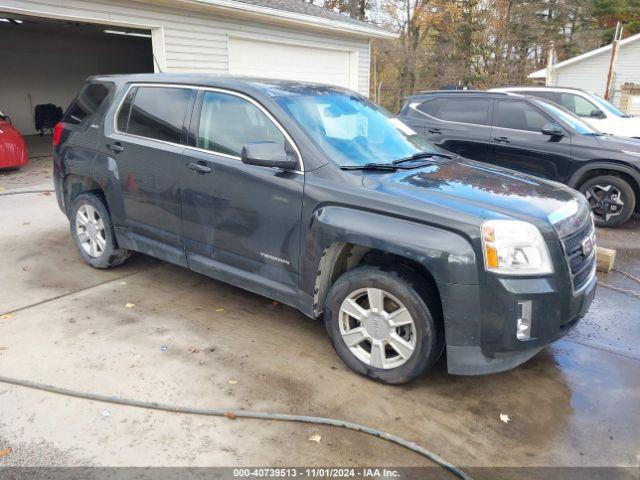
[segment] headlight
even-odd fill
[[[553,268],[547,246],[538,228],[528,222],[509,220],[493,220],[485,222],[482,226],[482,239],[486,270],[508,275],[543,275],[553,273]]]

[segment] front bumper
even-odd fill
[[[542,278],[508,278],[490,277],[485,285],[463,285],[439,284],[445,323],[447,363],[449,373],[463,375],[475,375],[499,372],[518,366],[532,357],[543,348],[568,333],[586,313],[595,295],[597,280],[594,267],[590,280],[578,292],[574,292],[568,277],[557,276]],[[532,310],[531,338],[519,341],[516,334],[519,301],[531,301]]]

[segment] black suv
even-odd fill
[[[59,205],[70,221],[71,233],[82,258],[96,268],[112,267],[124,262],[132,251],[139,251],[241,287],[295,307],[312,318],[322,318],[337,353],[351,369],[382,382],[402,384],[434,365],[446,347],[449,372],[460,374],[479,374],[504,370],[520,364],[571,329],[589,308],[595,289],[594,229],[586,200],[569,188],[503,169],[488,166],[445,153],[355,92],[321,85],[207,76],[163,74],[90,78],[54,132],[55,186]]]
[[[580,118],[553,102],[542,98],[507,93],[467,91],[432,91],[409,97],[399,115],[402,120],[418,132],[425,135],[441,148],[480,161],[509,168],[566,184],[582,192],[588,200],[597,226],[614,227],[627,221],[640,206],[636,199],[640,198],[640,141],[603,135]]]

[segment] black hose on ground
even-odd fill
[[[359,424],[330,418],[279,413],[271,413],[240,410],[230,410],[211,408],[200,408],[142,401],[112,396],[83,392],[31,381],[0,376],[0,383],[8,384],[89,400],[155,410],[177,413],[225,417],[230,419],[243,418],[296,422],[340,427],[369,434],[387,440],[419,454],[429,459],[463,480],[474,480],[470,476],[432,452],[414,443],[392,434]]]

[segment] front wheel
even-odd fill
[[[594,217],[595,224],[600,227],[611,228],[619,226],[628,220],[634,212],[636,201],[634,190],[625,180],[617,176],[611,175],[603,175],[589,179],[579,187],[579,191],[584,194],[588,201]]]
[[[325,305],[325,324],[335,350],[344,362],[356,372],[383,383],[394,384],[406,383],[423,373],[435,363],[442,353],[443,333],[438,321],[439,312],[433,292],[426,288],[424,279],[408,269],[400,267],[361,266],[349,271],[337,279],[328,294]]]

